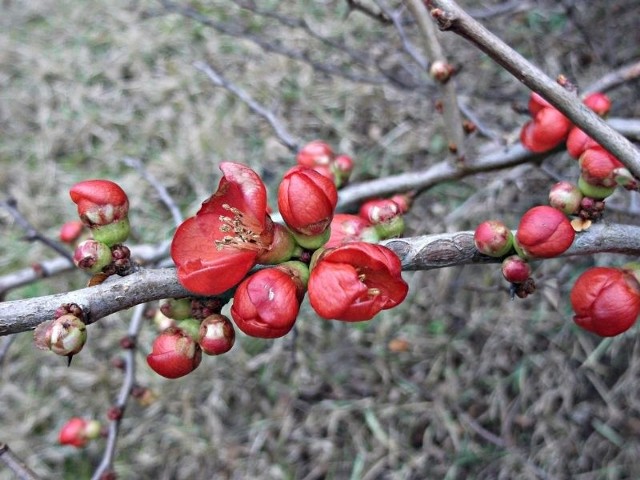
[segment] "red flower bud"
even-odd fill
[[[561,143],[566,137],[571,126],[570,121],[560,112],[554,108],[543,108],[537,113],[532,121],[526,123],[523,127],[520,138],[523,145],[528,149],[534,152],[544,152],[552,149]]]
[[[110,224],[122,220],[127,216],[129,203],[126,193],[116,183],[106,180],[87,180],[78,183],[73,186],[70,191],[70,195],[73,202],[77,204],[78,212],[81,220],[89,227],[100,226]]]
[[[247,278],[237,287],[231,309],[231,314],[238,328],[246,334],[254,337],[265,338],[276,338],[286,335],[291,329],[296,321],[304,291],[306,280],[301,279],[299,274],[282,265],[276,267],[260,270]],[[302,265],[300,262],[292,262]]]
[[[334,319],[346,321],[361,321],[370,319],[382,310],[394,307],[401,303],[407,295],[408,287],[401,276],[401,263],[395,253],[383,246],[359,242],[345,244],[334,249],[325,251],[319,258],[312,270],[309,280],[308,289],[310,303],[318,315],[326,319]]]
[[[98,273],[111,263],[113,259],[111,249],[104,243],[92,239],[88,239],[78,245],[75,249],[73,259],[74,263],[77,267],[92,273]]]
[[[587,270],[579,277],[572,289],[570,298],[575,313],[574,322],[583,328],[601,336],[614,336],[622,333],[630,328],[636,320],[640,312],[640,285],[633,275],[624,269],[601,267],[595,267]]]
[[[219,355],[227,352],[233,347],[235,340],[235,332],[232,323],[226,316],[219,314],[214,314],[204,319],[200,325],[200,337],[199,344],[205,354],[210,355]]]
[[[352,158],[347,155],[342,154],[337,156],[331,166],[336,182],[338,188],[343,186],[348,183],[350,177],[354,167],[354,163]]]
[[[411,206],[413,199],[413,195],[409,193],[403,194],[397,194],[392,196],[391,198],[398,206],[403,214],[408,212]]]
[[[513,244],[513,236],[511,231],[504,223],[499,220],[489,220],[479,224],[474,233],[474,241],[476,248],[482,253],[494,257],[502,257],[511,251]]]
[[[586,182],[594,186],[611,187],[616,187],[616,169],[624,168],[624,165],[612,155],[601,147],[594,147],[583,152],[579,159],[579,163],[581,170],[581,175]]]
[[[601,116],[606,116],[611,108],[611,101],[607,95],[598,91],[587,96],[583,101],[585,105],[596,113]]]
[[[172,242],[171,255],[177,267],[178,280],[189,291],[202,295],[217,295],[233,287],[243,278],[256,263],[258,256],[267,251],[273,239],[273,223],[266,212],[267,204],[266,188],[259,176],[253,170],[243,165],[224,161],[220,166],[224,175],[215,194],[202,204],[201,208],[195,216],[189,218],[178,227]]]
[[[296,160],[299,165],[311,168],[318,166],[329,166],[329,164],[333,162],[335,156],[333,150],[326,142],[319,140],[314,140],[303,147],[298,153],[296,157]]]
[[[42,349],[48,349],[61,356],[73,356],[81,351],[86,341],[87,335],[85,323],[79,318],[72,314],[65,314],[55,319],[42,323],[34,330],[34,339],[36,347]]]
[[[84,226],[82,222],[78,220],[70,221],[64,223],[61,228],[59,234],[60,241],[64,243],[70,244],[79,238],[82,233]]]
[[[531,275],[531,267],[527,261],[516,255],[512,255],[504,259],[501,267],[504,278],[511,283],[523,283],[529,279]]]
[[[307,236],[315,236],[320,235],[327,230],[331,222],[337,202],[337,191],[333,182],[309,168],[298,166],[291,169],[285,174],[278,190],[278,206],[285,223],[296,233]]]
[[[156,338],[152,346],[152,351],[147,357],[147,363],[156,373],[167,378],[174,379],[186,375],[197,368],[201,361],[201,350],[199,346],[190,336],[179,329],[171,327],[160,334]]]
[[[516,233],[516,243],[526,256],[542,258],[551,258],[559,255],[569,248],[575,238],[575,233],[569,220],[561,211],[549,206],[536,206],[527,211],[522,217]]]
[[[573,157],[577,159],[581,156],[583,152],[590,148],[599,147],[598,143],[590,137],[582,130],[577,127],[573,127],[569,133],[566,144],[568,153]]]
[[[583,195],[578,187],[566,181],[561,181],[552,186],[549,193],[549,202],[552,207],[559,210],[568,215],[572,215],[577,214],[580,209]]]
[[[555,108],[551,104],[536,92],[531,92],[531,93],[528,105],[529,111],[532,117],[535,117],[538,112],[544,108]]]
[[[374,227],[366,220],[360,216],[349,214],[338,213],[334,215],[330,226],[331,234],[329,239],[324,248],[331,248],[336,247],[344,243],[360,241],[375,243],[379,242],[379,237]]]
[[[359,214],[361,217],[369,221],[370,223],[375,224],[387,222],[401,215],[402,215],[401,209],[395,201],[388,199],[374,199],[366,202],[360,207]]]
[[[73,417],[66,422],[60,430],[58,439],[60,444],[74,446],[78,448],[84,447],[89,440],[97,438],[99,436],[101,427],[99,422],[95,420],[87,420],[77,417]]]

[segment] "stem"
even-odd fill
[[[427,6],[441,30],[450,30],[473,43],[530,89],[540,94],[573,122],[623,163],[636,177],[640,177],[640,151],[629,141],[610,127],[597,115],[581,103],[578,98],[555,82],[535,66],[472,18],[452,0],[426,0]]]

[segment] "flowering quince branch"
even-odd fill
[[[179,283],[175,268],[143,269],[126,277],[110,279],[102,284],[70,292],[29,299],[0,302],[0,336],[31,330],[41,323],[52,318],[56,309],[63,303],[74,303],[80,305],[85,313],[85,324],[91,324],[103,317],[139,304],[165,298],[189,297],[191,293]],[[502,260],[481,254],[474,246],[474,231],[461,232],[392,239],[380,242],[399,256],[404,271],[428,270],[462,265],[498,263]],[[640,255],[640,226],[613,224],[595,224],[586,231],[577,234],[574,242],[560,257],[601,253],[616,253],[632,255]]]
[[[539,94],[622,162],[636,177],[640,177],[640,151],[629,141],[610,127],[597,115],[582,104],[576,96],[549,78],[538,68],[533,65],[470,16],[452,0],[426,0],[425,4],[441,30],[450,30],[473,43],[528,87]]]

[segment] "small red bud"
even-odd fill
[[[561,181],[552,186],[549,193],[549,202],[552,207],[557,209],[568,215],[572,215],[577,214],[580,208],[583,197],[582,193],[578,187],[566,181]]]
[[[504,223],[499,220],[489,220],[479,224],[474,233],[474,241],[476,248],[482,253],[494,257],[501,257],[507,254],[512,249],[513,243],[513,236],[511,231]]]
[[[296,157],[296,161],[300,165],[311,168],[324,165],[328,167],[330,163],[334,160],[335,155],[331,147],[326,142],[319,140],[314,140],[303,147],[298,153]]]
[[[60,444],[74,446],[78,448],[84,447],[89,440],[97,438],[99,436],[101,427],[99,422],[95,420],[90,421],[79,417],[73,417],[66,422],[60,430],[58,439]]]
[[[527,261],[516,255],[512,255],[504,259],[502,266],[502,274],[506,280],[512,283],[522,283],[531,277],[531,267]]]
[[[201,349],[191,337],[179,329],[173,327],[166,330],[156,337],[152,347],[152,351],[147,357],[147,362],[152,369],[157,373],[167,378],[175,379],[186,375],[197,368],[201,360]]]
[[[34,339],[36,347],[42,349],[48,349],[59,355],[68,357],[77,354],[82,350],[87,338],[86,326],[82,320],[71,314],[66,314],[53,320],[42,323],[34,330]]]
[[[200,339],[199,344],[205,354],[210,355],[219,355],[227,352],[233,347],[235,340],[235,331],[231,322],[226,316],[219,314],[214,314],[203,320],[200,326]]]
[[[107,266],[111,263],[113,259],[111,249],[104,243],[92,239],[88,239],[78,245],[74,253],[73,259],[74,263],[77,267],[92,273],[99,273]]]
[[[80,236],[84,228],[84,224],[78,220],[70,221],[64,223],[61,228],[59,234],[60,241],[64,243],[70,244],[77,240]]]

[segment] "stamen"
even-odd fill
[[[369,288],[368,291],[368,295],[373,296],[377,296],[381,294],[381,293],[380,289],[376,288]]]
[[[238,209],[227,204],[223,204],[222,208],[232,213],[233,217],[221,215],[219,217],[220,224],[219,230],[224,233],[233,233],[233,235],[226,235],[220,240],[215,240],[216,249],[220,250],[224,247],[243,248],[253,250],[265,248],[260,241],[260,235],[254,233],[252,229],[245,224],[244,219],[244,214]]]

